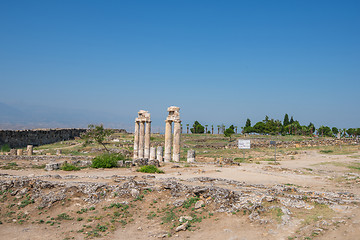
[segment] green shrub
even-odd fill
[[[329,153],[333,153],[333,150],[320,150],[320,153],[325,153],[325,154]]]
[[[117,161],[124,160],[125,158],[123,155],[119,154],[114,154],[105,153],[94,158],[92,162],[92,166],[90,167],[97,168],[110,168],[117,167]]]
[[[7,144],[3,145],[2,145],[0,149],[1,152],[9,152],[10,150],[10,146]]]
[[[75,171],[80,170],[80,168],[74,165],[70,164],[66,162],[61,166],[61,170],[68,171]]]
[[[143,166],[137,170],[138,172],[151,173],[163,173],[165,172],[161,170],[156,167],[157,166],[151,165],[145,165],[147,166]]]

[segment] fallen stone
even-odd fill
[[[183,223],[184,222],[193,220],[194,219],[190,216],[182,216],[178,219],[180,220],[178,221]]]
[[[204,201],[202,200],[200,200],[196,202],[195,205],[195,209],[198,209],[202,207],[203,204],[204,206]]]
[[[133,198],[137,198],[140,194],[139,190],[135,189],[131,189],[131,192],[130,192]]]
[[[62,164],[58,163],[48,163],[50,164],[46,164],[45,169],[47,171],[51,171],[60,169],[60,165]]]
[[[188,222],[185,223],[179,226],[175,229],[176,232],[181,231],[185,231],[186,230],[188,226]]]

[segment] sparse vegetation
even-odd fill
[[[137,171],[139,172],[148,173],[164,173],[164,171],[157,168],[156,166],[152,165],[148,165],[140,167]]]
[[[7,144],[5,144],[0,147],[0,152],[10,152],[10,148],[11,149],[9,145]]]
[[[120,154],[110,153],[112,154],[106,153],[99,156],[98,156],[93,159],[91,167],[96,168],[113,168],[118,166],[117,162],[122,160],[122,161],[126,158],[122,155]]]
[[[70,164],[66,162],[61,166],[61,170],[68,171],[76,171],[80,170],[80,168],[74,165]]]

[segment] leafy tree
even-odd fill
[[[320,126],[319,130],[318,128],[318,132],[319,136],[321,133],[321,136],[326,136],[331,137],[333,136],[333,132],[331,131],[330,127],[326,126]]]
[[[356,132],[356,129],[352,128],[350,128],[346,130],[346,132],[349,136],[350,137],[354,137]]]
[[[98,125],[90,124],[89,126],[88,124],[88,129],[86,133],[81,136],[85,141],[84,144],[85,146],[94,141],[99,144],[103,146],[108,153],[109,151],[106,147],[104,142],[106,138],[110,136],[113,132],[111,129],[104,129],[103,124]]]
[[[230,139],[231,142],[231,135],[235,133],[234,128],[236,128],[232,125],[224,131],[224,135],[225,137],[229,137]]]
[[[316,129],[313,123],[310,122],[308,126],[308,128],[310,133],[308,134],[313,135],[315,133]]]
[[[288,126],[290,124],[289,119],[289,118],[288,114],[285,114],[283,122],[283,126]]]
[[[248,117],[245,124],[245,129],[247,127],[251,127],[251,121]]]
[[[291,118],[289,122],[289,124],[291,124],[295,121],[294,120],[292,115]]]
[[[338,128],[334,127],[332,129],[333,134],[336,135],[339,133],[339,132]]]
[[[194,127],[189,130],[193,133],[204,133],[204,130],[205,132],[204,126],[203,126],[197,121],[195,121],[193,125],[193,126]]]

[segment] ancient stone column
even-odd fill
[[[23,149],[17,149],[17,154],[18,156],[23,155]]]
[[[145,139],[144,154],[144,158],[148,158],[149,160],[150,154],[150,145],[151,129],[151,121],[146,121],[145,134]]]
[[[156,154],[156,148],[155,147],[151,147],[150,149],[150,153],[149,160],[155,160]]]
[[[144,158],[144,152],[145,136],[145,121],[141,121],[140,123],[139,138],[139,149],[138,153],[139,151],[138,157],[140,158]]]
[[[165,133],[165,152],[164,161],[166,162],[170,162],[171,160],[171,152],[172,134],[172,121],[170,120],[166,120]]]
[[[158,147],[157,148],[157,152],[156,150],[157,155],[156,156],[156,160],[158,160],[160,162],[164,161],[163,160],[163,148],[164,147],[160,146]]]
[[[138,159],[139,142],[139,122],[137,121],[135,121],[135,125],[134,138],[134,146],[133,159]]]
[[[173,148],[173,161],[178,162],[180,161],[180,145],[181,127],[181,121],[179,120],[175,120],[174,123],[174,131]]]
[[[27,145],[27,155],[33,155],[33,145]]]
[[[195,162],[195,150],[190,149],[189,151],[188,149],[187,156],[187,162],[188,162],[190,163]]]

